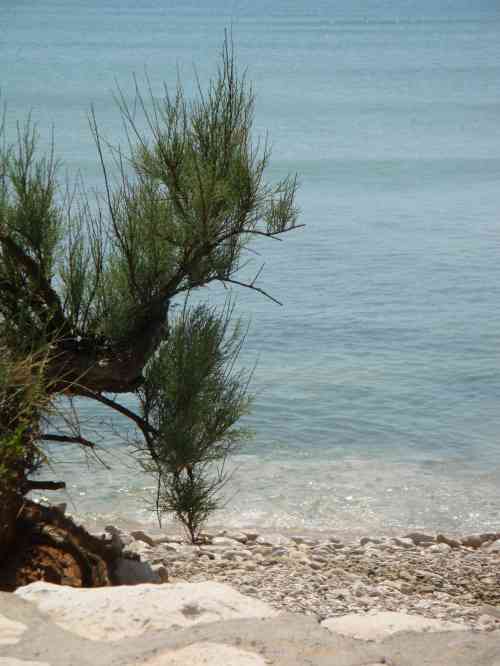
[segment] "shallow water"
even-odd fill
[[[210,0],[205,3],[149,0],[138,7],[130,1],[8,2],[2,4],[0,48],[3,66],[1,88],[8,105],[8,131],[13,136],[15,119],[32,110],[46,141],[51,122],[55,125],[55,144],[70,174],[80,170],[90,187],[101,183],[87,121],[88,105],[93,101],[102,130],[116,141],[123,137],[112,95],[116,80],[127,95],[132,91],[131,73],[147,71],[155,91],[163,80],[173,84],[178,72],[192,87],[194,63],[202,80],[213,71],[225,27],[231,25],[238,58],[254,82],[257,96],[256,133],[268,131],[273,145],[272,179],[290,171],[299,173],[302,230],[289,234],[285,242],[258,245],[266,264],[263,285],[286,304],[282,309],[249,293],[238,293],[239,312],[252,320],[244,361],[258,364],[253,383],[257,398],[250,424],[257,436],[235,459],[226,508],[214,518],[216,523],[265,527],[383,531],[407,527],[467,531],[500,527],[500,377],[499,354],[500,328],[500,186],[500,9],[495,1],[439,3],[385,0],[370,2],[278,0],[274,3]],[[68,479],[73,510],[86,519],[153,521],[144,499],[151,498],[151,480],[138,474],[126,457],[121,423],[112,430],[97,426],[113,464],[113,471],[87,469],[83,462],[55,468],[54,473]],[[101,414],[88,406],[86,415],[99,421]],[[209,297],[218,301],[220,294],[211,288]],[[73,458],[67,449],[57,459]]]

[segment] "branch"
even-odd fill
[[[133,412],[119,403],[111,399],[106,397],[100,393],[95,393],[87,389],[78,387],[78,395],[98,401],[132,420],[144,434],[149,433],[156,435],[158,435],[158,431],[137,414]]]
[[[236,235],[236,236],[249,234],[250,235],[256,235],[261,236],[279,241],[283,240],[280,236],[285,233],[304,227],[305,227],[305,224],[300,224],[292,227],[289,227],[279,231],[273,232],[269,232],[263,231],[256,229],[246,229],[242,228],[229,232],[221,237],[217,238],[217,244],[226,240]]]
[[[81,436],[69,436],[47,433],[45,433],[39,437],[40,440],[49,441],[61,442],[68,443],[76,443],[89,448],[94,449],[96,448],[96,444],[85,438]]]
[[[27,480],[25,484],[26,492],[34,490],[52,490],[52,491],[64,489],[66,488],[66,483],[61,481],[57,482],[45,481],[39,481]]]
[[[111,467],[99,456],[95,450],[96,448],[96,444],[86,439],[81,436],[69,436],[53,434],[44,434],[38,438],[45,441],[52,441],[72,443],[76,443],[91,449],[96,460],[104,467],[108,470],[111,470]]]
[[[113,207],[108,175],[102,149],[101,140],[96,119],[94,106],[91,104],[89,123],[91,132],[92,132],[96,145],[99,157],[101,167],[104,179],[108,208],[114,228],[116,232],[116,220]]]
[[[263,295],[275,303],[281,306],[284,304],[272,296],[267,292],[261,288],[255,286],[251,283],[246,283],[236,280],[232,278],[227,278],[217,277],[216,279],[221,281],[223,283],[228,283],[233,284],[254,290]]]
[[[42,272],[41,268],[38,263],[27,254],[24,251],[0,226],[0,242],[4,247],[13,260],[22,265],[29,277],[35,284],[45,303],[53,312],[55,326],[60,329],[64,329],[66,322],[59,298]]]
[[[148,423],[149,422],[119,403],[106,397],[99,393],[94,393],[84,388],[83,390],[79,391],[79,395],[98,401],[132,420],[137,426],[143,434],[148,450],[154,462],[158,462],[158,456],[153,445],[152,437],[159,435],[159,431]]]

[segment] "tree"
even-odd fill
[[[189,358],[189,346],[201,331],[213,336],[211,352],[215,376],[207,365],[206,387],[198,395],[210,400],[211,392],[233,400],[232,410],[213,425],[205,412],[203,427],[207,450],[217,451],[234,424],[233,416],[247,409],[236,378],[221,372],[218,364],[224,353],[228,323],[207,309],[187,311],[176,321],[171,314],[173,301],[213,282],[246,287],[273,298],[256,283],[261,271],[250,281],[240,280],[239,273],[252,240],[257,236],[277,238],[297,226],[296,179],[289,176],[272,187],[263,180],[270,155],[267,145],[261,149],[252,142],[254,96],[244,76],[238,76],[231,45],[225,40],[217,76],[190,101],[179,84],[173,97],[166,91],[162,100],[143,96],[137,82],[135,104],[128,105],[123,94],[118,95],[118,107],[128,131],[128,152],[105,142],[92,111],[90,121],[103,174],[105,196],[92,205],[82,191],[62,192],[54,152],[40,158],[36,151],[37,131],[29,120],[19,131],[16,145],[4,145],[0,151],[0,343],[15,360],[43,349],[51,350],[44,365],[44,379],[51,395],[79,396],[96,401],[132,420],[142,434],[145,448],[156,471],[167,470],[175,477],[171,464],[176,438],[187,438],[180,411],[175,412],[170,426],[165,419],[181,394],[192,389],[190,381],[203,357]],[[43,440],[71,443],[93,449],[77,428],[67,435],[43,434]],[[134,412],[122,404],[116,395],[131,392],[141,396],[142,411]],[[170,360],[183,351],[188,354],[185,367]],[[105,156],[111,157],[118,177],[110,177]],[[140,110],[146,129],[142,131],[134,111]],[[179,372],[180,383],[171,382],[171,373]]]
[[[157,434],[148,434],[146,468],[156,473],[158,481],[156,508],[159,516],[164,512],[173,512],[186,528],[194,543],[206,519],[219,505],[219,491],[226,483],[225,461],[248,433],[236,425],[241,416],[246,413],[251,401],[247,392],[249,376],[244,370],[235,371],[234,367],[244,338],[237,325],[231,329],[232,306],[228,304],[221,313],[202,304],[194,308],[186,307],[178,318],[170,333],[146,368],[144,382],[139,390],[142,412],[148,423],[153,425]]]

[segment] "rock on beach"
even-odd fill
[[[483,613],[481,607],[500,608],[500,532],[458,538],[412,531],[400,537],[368,536],[349,542],[327,535],[284,535],[242,530],[238,531],[222,530],[203,533],[200,544],[192,545],[178,535],[154,539],[143,532],[125,533],[109,527],[108,532],[121,540],[124,568],[128,567],[122,582],[130,584],[161,581],[198,583],[211,581],[229,585],[241,593],[270,604],[275,610],[312,615],[321,621],[354,613],[402,612],[440,621],[447,620],[482,631],[499,629],[500,619],[493,614]]]
[[[18,597],[36,604],[41,611],[51,617],[58,626],[88,639],[99,641],[116,641],[137,636],[151,630],[164,631],[174,627],[190,627],[200,623],[254,617],[274,617],[278,612],[261,601],[242,595],[228,586],[214,582],[207,582],[194,585],[183,583],[168,585],[168,589],[161,585],[145,584],[130,586],[91,588],[79,588],[77,595],[73,588],[38,581],[15,591]]]
[[[39,582],[20,588],[12,595],[0,594],[0,643],[8,656],[0,658],[0,666],[38,665],[59,666],[164,666],[218,666],[225,663],[235,666],[350,664],[398,664],[403,654],[408,666],[420,666],[424,663],[451,666],[492,666],[491,655],[500,657],[500,553],[496,548],[500,534],[474,539],[410,533],[400,537],[367,536],[350,542],[326,535],[281,535],[242,531],[206,532],[195,546],[176,534],[153,539],[144,531],[127,532],[109,527],[102,537],[112,542],[130,584],[112,587],[78,589]],[[40,612],[38,632],[27,622]],[[13,613],[11,599],[22,605],[20,614]]]

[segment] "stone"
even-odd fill
[[[429,547],[429,551],[431,552],[442,553],[446,553],[450,551],[451,550],[451,546],[446,543],[437,543]]]
[[[228,537],[224,536],[217,536],[212,539],[212,546],[224,546],[228,548],[232,548],[233,549],[241,546],[240,542]]]
[[[414,585],[408,582],[404,581],[398,581],[398,584],[397,589],[403,594],[404,594],[408,595],[413,593],[415,588],[414,589]]]
[[[195,558],[199,557],[199,553],[197,553],[187,550],[179,550],[181,551],[169,552],[165,553],[162,559],[163,562],[192,562]],[[148,555],[145,553],[145,559],[149,559]]]
[[[153,540],[155,544],[155,545],[172,544],[179,544],[183,543],[183,539],[181,536],[175,535],[166,535],[161,537],[160,537]]]
[[[225,560],[229,560],[233,561],[239,559],[237,558],[241,557],[241,552],[236,550],[224,550],[221,554],[221,559]]]
[[[392,542],[398,546],[407,549],[413,548],[415,544],[414,544],[413,540],[409,538],[393,537]]]
[[[253,551],[255,556],[257,555],[261,555],[264,557],[270,556],[273,550],[273,547],[269,545],[262,545],[260,546],[255,546]]]
[[[200,547],[200,552],[204,554],[215,555],[221,555],[231,549],[226,545],[221,545],[218,544],[214,545],[204,545]]]
[[[462,544],[458,540],[450,538],[444,535],[440,534],[438,534],[436,538],[436,543],[441,544],[439,543],[443,543],[453,548],[460,548]]]
[[[161,579],[159,573],[153,569],[149,563],[127,558],[120,558],[115,569],[115,577],[118,585],[136,585],[146,583],[160,583]]]
[[[311,559],[317,562],[322,563],[324,564],[328,562],[328,558],[324,556],[325,555],[321,552],[313,552],[311,555]]]
[[[272,549],[271,556],[274,557],[285,557],[289,556],[289,552],[290,552],[288,548],[284,546],[279,546],[281,547],[276,547]]]
[[[471,536],[463,537],[461,540],[462,545],[468,547],[476,549],[481,547],[483,540],[480,535],[469,535]]]
[[[105,532],[111,535],[113,543],[121,552],[124,547],[132,543],[134,540],[129,534],[111,525],[105,527]]]
[[[147,554],[151,552],[151,547],[142,541],[133,540],[132,542],[126,545],[123,549],[122,553],[123,557],[132,559],[136,559],[147,556]]]
[[[304,545],[308,547],[311,547],[317,544],[316,540],[313,539],[305,536],[297,535],[296,536],[292,536],[291,539],[296,545]]]
[[[486,546],[486,548],[487,552],[491,552],[500,553],[500,539],[498,539]]]
[[[243,532],[231,531],[226,534],[227,537],[243,544],[247,543],[249,539],[249,537],[244,533]]]
[[[368,544],[373,544],[377,545],[381,543],[381,539],[376,538],[372,537],[362,537],[360,540],[360,546],[364,546]]]
[[[262,656],[227,645],[207,642],[199,642],[177,650],[170,650],[157,655],[149,660],[142,662],[141,666],[164,666],[167,664],[170,666],[221,666],[221,664],[227,664],[231,666],[265,666],[269,663]]]
[[[500,607],[497,607],[489,605],[483,605],[478,608],[478,612],[483,615],[488,615],[495,619],[500,620]]]
[[[244,532],[244,533],[247,538],[247,541],[252,541],[250,542],[257,541],[255,540],[259,537],[259,533],[255,531],[250,530],[248,530]]]
[[[0,645],[12,645],[18,643],[22,635],[27,629],[26,625],[19,622],[13,621],[6,617],[0,614]]]
[[[268,534],[264,536],[259,536],[256,540],[257,545],[272,547],[287,546],[291,546],[293,542],[290,538],[284,536],[279,534]]]
[[[317,571],[323,569],[324,565],[324,564],[317,561],[310,561],[309,564],[310,568]]]
[[[495,623],[497,621],[492,616],[488,615],[480,615],[477,620],[478,624],[483,625],[491,625]]]
[[[172,552],[176,553],[184,551],[183,550],[183,546],[180,544],[176,542],[164,542],[160,544],[156,544],[156,547],[159,548],[165,552],[172,553]]]
[[[131,532],[130,535],[133,539],[137,541],[141,541],[145,543],[150,547],[154,547],[156,544],[155,540],[141,530],[138,530]]]
[[[262,601],[243,595],[224,584],[211,582],[163,584],[157,585],[146,584],[142,585],[78,589],[41,582],[37,582],[18,589],[14,594],[38,606],[39,610],[47,615],[60,627],[90,640],[113,641],[139,636],[148,631],[164,631],[174,626],[185,627],[223,620],[250,618],[267,618],[276,616],[278,612]]]
[[[424,533],[416,532],[412,532],[405,535],[405,539],[411,539],[416,546],[420,546],[427,547],[434,543],[435,541],[433,536]]]
[[[396,633],[403,632],[439,632],[465,630],[466,626],[461,624],[429,618],[417,615],[410,615],[403,612],[386,612],[367,613],[363,614],[353,613],[324,620],[321,624],[330,631],[359,640],[379,642]]]
[[[499,539],[500,539],[500,533],[483,533],[479,535],[479,537],[483,544],[491,541],[495,541]]]
[[[168,571],[164,564],[161,563],[151,564],[152,573],[156,575],[161,583],[167,583],[169,580]]]

